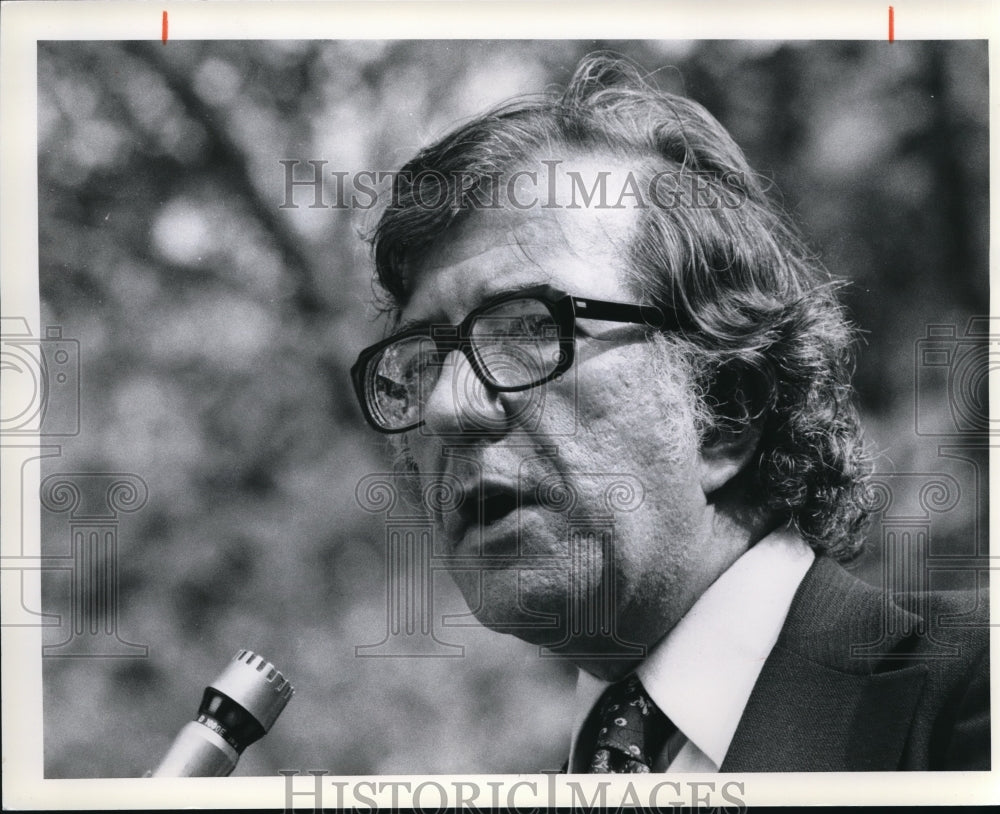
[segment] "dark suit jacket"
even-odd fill
[[[723,772],[990,769],[990,752],[988,615],[984,595],[968,592],[938,592],[902,595],[890,601],[883,592],[862,582],[827,557],[818,557],[797,591],[782,632],[759,677],[722,766]]]

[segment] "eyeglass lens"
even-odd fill
[[[559,327],[548,304],[536,299],[524,298],[504,301],[478,314],[469,327],[469,343],[489,385],[506,389],[528,387],[544,380],[555,370],[562,358]],[[416,336],[403,339],[386,347],[371,363],[370,385],[367,389],[371,411],[380,424],[389,430],[418,424],[422,405],[436,384],[445,358],[452,348],[441,351],[433,340],[425,336]]]

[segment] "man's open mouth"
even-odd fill
[[[514,485],[504,482],[487,482],[469,483],[465,488],[465,496],[450,524],[456,540],[460,539],[466,535],[470,529],[484,529],[492,526],[512,514],[525,504],[523,496]]]
[[[489,526],[506,516],[518,507],[519,501],[516,494],[508,491],[481,495],[479,500],[475,502],[478,513],[477,521],[484,527]]]

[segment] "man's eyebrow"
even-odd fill
[[[511,294],[549,284],[549,280],[534,280],[500,288],[492,288],[480,294],[480,301],[476,308],[481,307],[498,298]],[[396,327],[394,333],[399,333],[418,328],[427,328],[433,325],[451,325],[444,319],[439,320],[410,318],[401,321]]]

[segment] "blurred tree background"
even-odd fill
[[[45,760],[47,777],[137,777],[157,763],[180,726],[193,715],[203,687],[241,646],[263,653],[290,677],[298,692],[272,733],[244,755],[240,775],[320,768],[339,774],[536,771],[561,765],[570,728],[573,671],[514,639],[473,627],[439,630],[442,640],[465,645],[464,658],[356,658],[354,646],[377,643],[386,635],[384,519],[359,509],[354,490],[363,476],[388,469],[383,442],[364,428],[346,374],[358,350],[383,335],[371,307],[370,260],[359,234],[372,225],[375,212],[311,207],[312,190],[295,189],[296,208],[285,208],[284,159],[298,160],[297,178],[311,178],[310,159],[326,161],[327,205],[335,200],[332,171],[393,170],[427,142],[492,103],[567,80],[579,56],[596,49],[615,49],[655,73],[662,87],[700,100],[729,129],[830,270],[850,283],[843,296],[865,337],[856,373],[860,399],[882,473],[950,473],[964,490],[955,508],[935,518],[933,553],[969,555],[985,549],[985,470],[939,455],[937,440],[917,435],[915,411],[946,427],[953,421],[947,377],[918,392],[916,345],[932,322],[956,325],[959,345],[970,315],[988,314],[988,148],[986,42],[368,41],[171,42],[44,42],[38,48],[38,135],[42,325],[58,325],[81,346],[82,429],[42,473],[127,472],[140,476],[150,488],[145,508],[120,520],[118,635],[149,646],[148,659],[44,659]],[[69,618],[70,579],[51,573],[44,581],[44,610]],[[43,513],[44,552],[63,555],[69,546],[66,516]],[[445,576],[434,581],[436,618],[466,609]],[[881,529],[876,522],[869,551],[854,568],[868,580],[880,581]],[[65,639],[65,625],[46,641]]]

